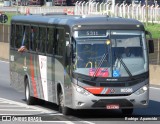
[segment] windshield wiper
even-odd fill
[[[99,69],[103,63],[108,53],[104,53],[98,65],[98,66],[95,71],[92,77],[93,80],[95,78],[97,73],[98,73]]]
[[[132,75],[130,71],[126,65],[123,61],[122,58],[118,58],[118,59],[123,66],[127,73],[128,73],[129,77],[132,77]]]

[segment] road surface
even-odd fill
[[[49,103],[48,102],[44,105],[39,105],[29,106],[25,104],[24,93],[18,92],[15,90],[10,86],[9,67],[9,63],[4,61],[0,61],[0,116],[0,120],[5,120],[6,116],[10,118],[11,117],[26,117],[22,119],[24,119],[32,117],[36,117],[44,121],[44,123],[49,122],[56,123],[79,124],[98,124],[102,123],[107,124],[113,123],[111,124],[132,124],[137,119],[149,119],[158,124],[160,120],[160,87],[158,86],[150,86],[150,100],[149,107],[145,109],[135,109],[132,117],[128,117],[122,116],[120,111],[93,110],[73,111],[73,114],[69,116],[64,116],[60,113],[57,111],[57,107],[55,104]],[[141,124],[146,123],[150,124],[152,122],[146,121],[139,121],[137,122]],[[159,120],[157,121],[153,121],[157,119]],[[132,120],[130,121],[125,121],[127,120]],[[13,120],[14,122],[14,118],[12,118]]]

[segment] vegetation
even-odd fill
[[[8,20],[6,24],[5,22],[5,24],[9,25],[11,21],[12,16],[17,15],[16,13],[4,13],[8,16]]]
[[[147,31],[150,31],[153,37],[153,39],[157,39],[160,38],[160,24],[153,24],[149,23],[147,27],[146,25],[145,28]]]

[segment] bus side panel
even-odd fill
[[[11,50],[10,53],[10,67],[11,75],[10,73],[11,82],[11,86],[15,88],[16,90],[20,91],[24,91],[24,80],[23,76],[24,76],[23,68],[23,64],[22,64],[24,57],[23,58],[22,54],[19,53],[15,50]]]
[[[65,68],[65,67],[62,63],[63,59],[62,61],[62,58],[56,58],[55,61],[55,81],[56,85],[59,84],[61,84],[61,86],[64,96],[64,105],[68,107],[72,108],[72,96],[71,81],[69,75],[67,72],[67,68]],[[56,90],[57,92],[57,89]]]
[[[48,86],[47,84],[48,92],[48,101],[56,103],[56,91],[55,87],[56,89],[55,84],[55,64],[53,56],[51,57],[47,57],[47,82]]]
[[[66,67],[65,68],[64,72],[65,70],[64,74],[65,72],[64,79],[64,85],[65,99],[65,105],[68,107],[72,108],[73,104],[72,106],[72,87],[70,74],[68,73],[69,71],[69,65]]]
[[[38,67],[39,68],[38,64],[39,60],[38,62],[38,56],[37,54],[33,54],[31,53],[28,57],[29,62],[28,63],[29,68],[28,72],[30,76],[30,80],[31,84],[30,82],[31,87],[30,85],[31,89],[31,95],[37,98],[43,99],[43,93],[42,95],[43,91],[42,93],[42,87],[39,80],[39,71]]]
[[[64,88],[63,90],[64,82],[64,70],[63,61],[63,57],[58,57],[60,56],[56,57],[55,58],[55,83],[57,84],[61,84],[61,87],[64,94]]]
[[[49,57],[42,55],[38,55],[35,57],[36,59],[34,67],[34,77],[35,77],[34,79],[36,83],[36,87],[37,93],[38,98],[46,101],[53,102],[55,103],[56,101],[55,82],[54,69],[55,71],[54,66],[54,59],[53,57]],[[36,89],[33,87],[34,85],[34,83],[32,79],[32,84],[33,90],[33,91]],[[34,92],[33,93],[34,96]]]

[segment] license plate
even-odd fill
[[[110,104],[106,106],[106,109],[119,109],[119,105],[117,104]]]

